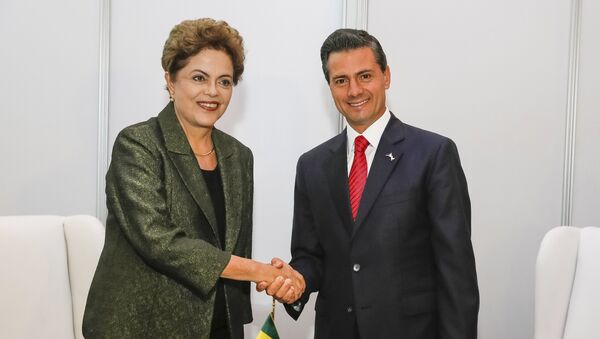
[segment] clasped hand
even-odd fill
[[[272,296],[280,302],[290,304],[299,299],[304,292],[306,286],[303,276],[282,260],[278,258],[273,258],[271,261],[271,265],[275,270],[275,278],[270,281],[261,281],[257,283],[256,290],[259,292],[265,291],[268,295]]]

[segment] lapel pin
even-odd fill
[[[394,161],[395,159],[395,158],[392,153],[390,153],[385,156],[389,157],[390,161]]]

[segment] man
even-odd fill
[[[385,91],[389,88],[391,72],[378,40],[364,31],[340,28],[325,40],[321,49],[322,66],[337,108],[350,126],[344,132],[301,156],[297,166],[293,228],[290,265],[303,275],[306,282],[306,290],[300,299],[285,308],[294,319],[298,318],[311,292],[319,292],[316,303],[315,338],[409,338],[476,339],[479,299],[474,257],[470,237],[470,203],[466,182],[455,144],[448,138],[404,124],[386,109]],[[266,290],[281,301],[291,303],[289,287],[277,281]],[[275,260],[274,264],[280,266],[284,264]],[[268,287],[262,284],[258,290]]]

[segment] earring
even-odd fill
[[[169,95],[169,100],[172,102],[174,102],[174,99],[172,94],[170,92]]]

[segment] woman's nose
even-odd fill
[[[218,95],[217,86],[217,84],[213,82],[208,82],[206,85],[205,90],[205,94],[210,96],[213,97],[217,95]]]

